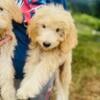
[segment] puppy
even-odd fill
[[[26,99],[29,97],[34,97],[41,92],[42,89],[47,83],[51,77],[55,76],[55,80],[56,96],[54,100],[68,100],[69,88],[71,80],[71,70],[72,54],[72,50],[77,44],[77,37],[76,30],[73,19],[70,13],[64,10],[62,6],[58,5],[55,5],[57,6],[51,4],[38,9],[35,15],[30,22],[29,26],[28,27],[28,34],[31,40],[29,55],[24,70],[25,75],[20,87],[20,88],[17,93],[18,98],[21,99]]]
[[[3,100],[16,100],[14,84],[14,72],[15,74],[12,62],[13,52],[16,45],[17,44],[16,39],[12,30],[12,20],[13,20],[20,23],[22,22],[22,15],[20,11],[15,2],[16,1],[10,0],[0,0],[0,93],[2,94],[0,94]]]

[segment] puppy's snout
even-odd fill
[[[47,48],[51,46],[51,43],[47,42],[43,42],[43,46]]]

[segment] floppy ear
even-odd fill
[[[31,19],[28,25],[27,31],[28,35],[32,42],[33,43],[37,42],[36,41],[36,39],[38,31],[38,27],[40,23],[40,20],[44,17],[45,13],[42,13],[40,10],[38,11],[37,12]]]
[[[3,7],[9,12],[12,18],[12,20],[17,21],[15,22],[21,23],[23,18],[21,11],[17,5],[15,1],[16,0],[1,0],[0,2]]]
[[[62,44],[61,45],[61,49],[63,52],[67,52],[72,49],[76,47],[74,46],[76,46],[78,41],[77,40],[77,31],[75,25],[73,21],[70,21],[69,26],[69,28],[66,28],[66,26],[64,31],[65,33],[65,38]]]
[[[31,39],[32,43],[35,43],[36,38],[38,30],[37,27],[38,29],[37,24],[37,22],[35,18],[33,17],[30,21],[29,26],[28,24],[27,32],[30,39]]]

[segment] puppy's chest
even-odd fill
[[[44,59],[48,61],[50,61],[48,60],[52,61],[52,63],[56,61],[56,62],[61,63],[61,64],[65,62],[65,60],[67,57],[67,55],[57,50],[53,51],[49,51],[49,52],[42,51],[44,52],[40,52],[39,57],[39,59],[40,61]]]
[[[4,44],[4,45],[0,47],[0,56],[3,55],[7,55],[8,54],[10,49],[11,49],[11,46],[7,44]]]
[[[14,43],[16,42],[10,41],[4,44],[5,45],[0,46],[0,56],[4,56],[13,55],[13,52],[16,44]]]

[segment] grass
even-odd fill
[[[100,20],[96,18],[83,14],[75,14],[73,15],[76,22],[77,27],[78,31],[78,37],[79,43],[77,47],[74,51],[73,56],[73,65],[72,69],[73,73],[73,79],[71,95],[71,100],[100,100],[100,32],[97,33],[99,34],[93,34],[93,32],[100,28],[100,24],[98,24],[97,23],[100,23]],[[98,25],[94,25],[96,24],[97,24]]]
[[[97,30],[100,30],[100,20],[97,18],[89,16],[91,15],[83,14],[74,14],[74,17],[77,22],[78,20],[78,23],[89,25],[91,27]],[[78,18],[78,16],[79,16],[79,17]]]

